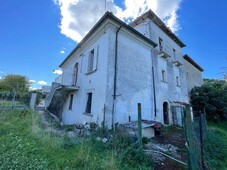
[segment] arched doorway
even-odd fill
[[[168,104],[169,103],[165,102],[163,104],[163,114],[164,124],[169,124],[169,120],[168,109]]]
[[[78,63],[76,63],[74,67],[73,80],[73,81],[72,85],[76,85],[78,76]]]

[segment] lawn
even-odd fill
[[[57,136],[56,134],[46,131],[44,126],[38,114],[35,112],[28,110],[19,111],[13,110],[15,111],[0,111],[0,169],[55,169],[53,170],[62,169],[95,169],[99,170],[104,169],[153,169],[151,160],[147,157],[138,153],[135,147],[131,147],[132,142],[129,138],[116,137],[113,135],[112,141],[105,143],[95,140],[94,137],[78,139],[74,139],[66,136]]]
[[[223,122],[215,123],[208,123],[208,127],[206,133],[205,152],[206,163],[210,169],[215,169],[220,170],[218,169],[227,170],[227,121],[221,121]]]

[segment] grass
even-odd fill
[[[11,107],[12,105],[12,101],[0,100],[0,107]],[[15,101],[14,104],[16,106],[24,106],[25,104],[19,101]]]
[[[205,156],[206,162],[209,168],[212,169],[220,169],[227,170],[227,123],[226,121],[222,121],[224,122],[214,123],[208,123],[208,128],[206,132],[205,151]]]
[[[109,142],[105,144],[99,141],[96,141],[93,137],[79,140],[64,136],[58,136],[55,134],[46,132],[42,123],[37,113],[29,110],[19,111],[14,110],[12,111],[0,111],[0,169],[52,169],[56,170],[61,169],[81,169],[102,170],[108,169],[112,170],[117,169],[152,169],[151,159],[144,155],[138,153],[136,148],[130,139],[125,137],[120,134],[115,135]]]

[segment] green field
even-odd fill
[[[98,169],[96,170],[107,169],[111,170],[114,169],[153,169],[151,160],[147,158],[147,156],[138,154],[137,149],[131,146],[132,142],[128,139],[123,138],[120,136],[114,137],[107,144],[96,140],[93,137],[76,139],[65,136],[57,136],[56,134],[45,131],[45,127],[41,121],[40,117],[36,112],[28,111],[17,111],[0,111],[0,169],[55,169],[53,170],[62,169]]]

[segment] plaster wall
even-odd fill
[[[190,94],[191,89],[197,86],[198,87],[202,85],[203,83],[202,72],[199,70],[194,66],[186,60],[184,60],[185,69],[185,73],[187,81],[188,93]]]
[[[134,121],[138,119],[138,113],[137,104],[141,102],[142,108],[142,119],[153,120],[154,118],[153,96],[152,75],[152,48],[142,43],[136,39],[127,35],[127,34],[124,30],[120,30],[118,35],[117,70],[117,80],[116,97],[114,113],[114,123],[126,123],[130,121],[128,120]],[[108,62],[107,94],[106,101],[109,115],[111,115],[113,110],[112,103],[113,105],[113,98],[114,68],[116,29],[113,29],[110,35],[109,51]]]
[[[159,56],[160,49],[158,45],[153,52],[155,57],[153,57],[153,63],[154,67],[155,79],[156,99],[157,107],[156,113],[157,113],[155,120],[159,121],[164,123],[163,118],[164,120],[163,113],[163,102],[168,102],[169,124],[173,124],[172,111],[171,106],[176,105],[175,103],[188,103],[189,101],[188,96],[186,79],[184,62],[182,55],[182,48],[165,33],[155,24],[149,19],[146,19],[145,21],[134,27],[136,29],[156,43],[159,44],[159,38],[163,39],[162,40],[163,51],[167,53],[170,56],[167,58],[163,58]],[[166,79],[164,82],[163,79],[162,70],[164,70],[166,74]],[[173,63],[177,61],[183,65],[178,66]],[[177,109],[177,115],[180,115],[180,109]],[[177,76],[179,81],[178,86],[176,82]],[[178,116],[179,122],[181,118],[182,116]],[[175,53],[174,50],[172,50],[175,49]]]
[[[79,90],[69,94],[68,98],[64,105],[62,115],[62,119],[64,124],[70,124],[91,122],[95,122],[101,124],[103,117],[103,110],[105,101],[106,91],[107,71],[106,73],[107,67],[107,59],[109,42],[108,41],[108,31],[109,30],[105,29],[100,32],[95,34],[97,36],[91,39],[88,43],[81,47],[81,49],[76,53],[74,55],[65,65],[62,72],[72,74],[74,69],[75,63],[79,63],[78,72],[77,86],[79,86]],[[91,50],[94,50],[95,55],[94,56],[95,70],[88,74],[88,58]],[[88,93],[92,93],[92,97],[91,114],[85,113],[88,96],[87,92]],[[70,95],[73,94],[73,105],[71,110],[69,109]]]

